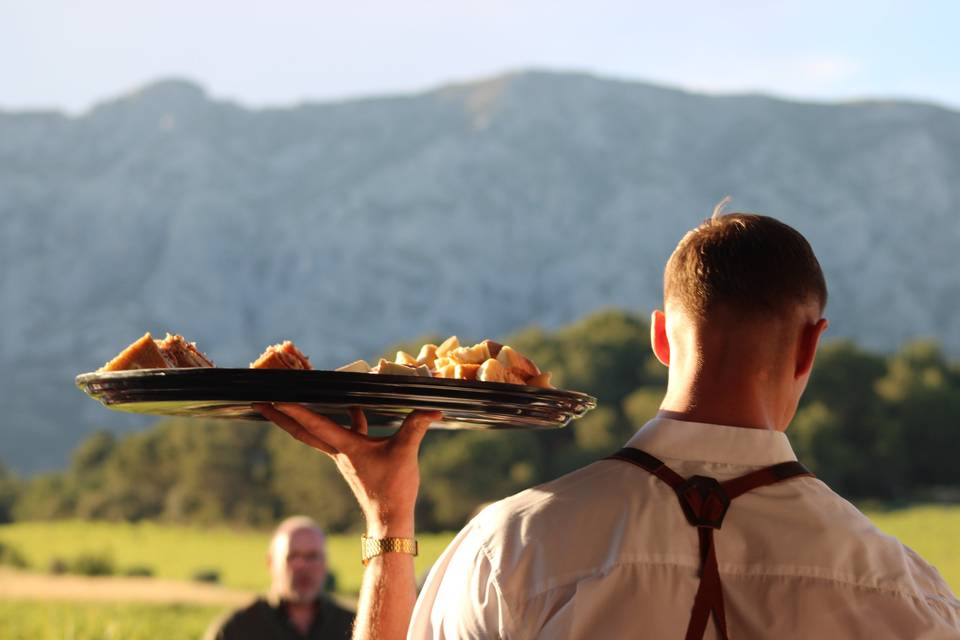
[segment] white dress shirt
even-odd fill
[[[662,481],[634,465],[606,459],[489,506],[458,534],[431,570],[416,606],[407,637],[440,639],[683,638],[698,585],[699,552],[697,530],[686,522],[675,493]],[[960,638],[960,603],[933,567],[895,539],[879,531],[862,513],[816,478],[800,477],[754,490],[735,499],[714,538],[724,594],[728,633],[732,640],[762,638],[894,638],[925,639]],[[724,481],[766,466],[796,459],[785,433],[655,418],[627,443],[660,459],[682,476],[705,475]],[[711,618],[704,638],[718,637]]]

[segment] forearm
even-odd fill
[[[364,573],[353,636],[354,640],[401,640],[406,637],[417,595],[413,556],[405,553],[386,553],[370,559]],[[413,525],[399,528],[369,527],[368,534],[372,537],[413,537]]]
[[[440,411],[413,411],[404,420],[399,430],[388,438],[369,437],[366,418],[360,409],[351,409],[351,429],[345,429],[326,417],[297,404],[258,404],[252,405],[255,409],[297,439],[331,457],[355,496],[367,522],[367,535],[371,538],[413,538],[415,505],[419,484],[418,453],[420,444],[430,424],[442,418]],[[417,596],[413,557],[404,552],[389,552],[371,558],[365,570],[353,637],[357,640],[398,640],[406,637]]]

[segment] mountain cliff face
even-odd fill
[[[165,81],[98,106],[82,116],[0,112],[0,400],[0,459],[24,471],[60,465],[73,445],[94,427],[131,428],[143,420],[107,411],[72,387],[75,374],[96,368],[145,331],[183,333],[222,366],[246,366],[266,344],[290,337],[322,368],[373,355],[390,342],[427,333],[458,334],[468,340],[499,336],[532,322],[555,327],[605,304],[646,311],[658,304],[663,263],[685,230],[699,222],[726,193],[735,197],[731,210],[759,211],[781,218],[808,236],[822,261],[830,287],[831,337],[851,337],[866,346],[890,350],[915,334],[937,337],[953,355],[960,353],[960,216],[960,114],[929,105],[900,103],[804,104],[754,96],[705,96],[641,84],[571,74],[523,73],[406,96],[257,110],[211,99],[197,85]]]

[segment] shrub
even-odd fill
[[[28,563],[22,553],[15,547],[0,540],[0,565],[5,565],[20,569],[24,569],[28,567]]]
[[[194,571],[191,577],[192,580],[198,582],[213,583],[215,584],[220,582],[220,570],[216,568],[201,568]]]
[[[76,556],[70,564],[70,572],[75,574],[87,576],[106,576],[115,574],[115,569],[112,557],[108,553],[102,552],[85,552]]]
[[[123,571],[123,575],[129,577],[154,577],[154,572],[153,568],[145,565],[134,565],[129,567],[128,567]]]
[[[68,573],[70,569],[69,563],[64,559],[60,557],[52,557],[48,566],[49,573],[56,575],[62,575]]]

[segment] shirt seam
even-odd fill
[[[491,570],[491,578],[490,582],[495,590],[500,601],[502,608],[506,615],[506,619],[510,632],[502,634],[498,640],[506,640],[513,635],[512,630],[516,628],[515,620],[508,601],[503,592],[498,581],[501,575],[499,568],[494,562],[485,543],[480,543],[480,552],[489,565]]]

